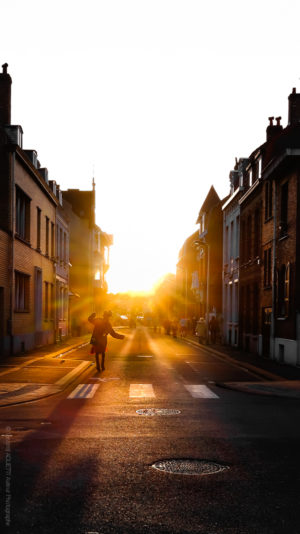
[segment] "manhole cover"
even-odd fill
[[[165,460],[156,462],[151,466],[155,469],[165,472],[173,474],[184,475],[206,475],[215,474],[224,470],[229,469],[229,466],[220,464],[215,462],[205,460],[187,459],[174,459],[172,460]]]
[[[162,416],[176,415],[181,413],[181,411],[180,410],[172,409],[157,409],[151,408],[149,409],[140,409],[136,411],[137,414],[142,415],[149,416],[153,416],[157,415]]]

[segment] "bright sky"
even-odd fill
[[[148,289],[166,272],[175,272],[178,253],[185,239],[197,229],[194,221],[212,183],[221,198],[229,192],[228,174],[234,165],[235,157],[245,157],[264,141],[269,116],[282,116],[284,126],[287,121],[287,98],[294,86],[300,93],[300,3],[296,0],[217,0],[213,1],[191,0],[42,0],[11,0],[1,4],[0,64],[7,62],[13,81],[12,104],[12,123],[22,125],[24,132],[24,148],[36,149],[42,166],[48,167],[50,179],[56,180],[63,188],[91,189],[94,172],[97,194],[97,223],[103,231],[114,234],[114,245],[111,249],[111,266],[107,276],[110,292]]]

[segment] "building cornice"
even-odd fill
[[[255,192],[260,185],[261,184],[261,180],[257,179],[255,182],[247,191],[240,199],[238,202],[239,206],[240,205],[245,201],[251,196],[253,192]]]
[[[53,203],[56,207],[59,203],[58,200],[49,187],[40,175],[38,171],[28,159],[23,150],[19,147],[15,145],[10,145],[13,147],[12,152],[13,150],[24,168],[29,172],[31,176],[37,184]]]
[[[293,148],[288,148],[278,157],[274,160],[271,161],[265,168],[262,174],[263,179],[267,179],[283,161],[285,159],[289,157],[299,157],[300,155],[300,150],[299,148],[291,149]]]
[[[223,205],[222,208],[222,210],[226,209],[226,207],[227,207],[235,200],[238,195],[244,191],[244,187],[240,187],[240,185],[229,198]]]

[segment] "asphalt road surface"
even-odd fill
[[[89,371],[62,393],[42,400],[1,409],[1,514],[2,532],[74,534],[103,533],[154,533],[257,534],[300,533],[300,492],[299,467],[300,445],[300,400],[249,394],[220,387],[219,382],[258,381],[257,376],[181,340],[149,331],[142,327],[127,333],[126,341],[110,339],[105,372],[99,374]],[[72,357],[89,359],[87,346],[75,352]]]

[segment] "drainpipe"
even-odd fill
[[[12,356],[14,353],[14,320],[14,285],[15,287],[14,278],[14,247],[15,235],[14,237],[15,229],[15,205],[14,198],[15,182],[14,178],[15,168],[15,152],[10,152],[10,205],[11,223],[10,227],[11,233],[11,243],[9,275],[10,281],[10,303],[8,325],[8,332],[10,336],[10,352]]]
[[[274,208],[273,227],[273,246],[272,277],[272,304],[271,325],[270,340],[271,344],[270,349],[270,354],[272,359],[275,359],[275,323],[276,299],[276,250],[277,228],[277,206],[276,202],[277,198],[277,188],[276,179],[273,181],[274,185],[274,199],[273,204]]]

